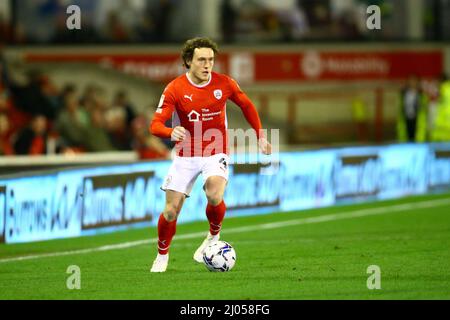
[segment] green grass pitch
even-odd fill
[[[192,259],[193,253],[204,237],[198,232],[207,232],[207,221],[179,225],[171,250],[168,271],[163,274],[150,274],[149,268],[156,253],[156,243],[148,241],[133,242],[157,237],[156,228],[137,229],[102,235],[23,244],[0,245],[0,299],[216,299],[433,299],[450,299],[450,193],[406,198],[398,200],[247,217],[225,219],[221,238],[235,246],[238,260],[234,269],[226,273],[212,273]],[[66,272],[69,265],[78,265],[81,271],[81,290],[67,290],[66,282],[69,276]],[[378,265],[381,271],[381,289],[370,291],[367,287],[369,265]],[[25,260],[12,259],[31,255],[35,257]],[[128,243],[122,247],[100,247]],[[74,250],[85,250],[77,253],[66,253]],[[56,253],[52,256],[41,256],[47,253]]]

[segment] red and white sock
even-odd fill
[[[158,225],[158,250],[159,254],[164,255],[168,253],[171,241],[176,232],[176,224],[177,220],[171,221],[173,222],[168,222],[165,218],[163,214],[161,214],[159,218]]]
[[[222,222],[224,218],[226,210],[226,206],[223,200],[219,205],[215,206],[208,204],[206,208],[206,213],[210,226],[210,234],[214,236],[218,234],[221,230],[222,224]]]

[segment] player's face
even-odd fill
[[[198,84],[204,83],[208,81],[210,77],[214,63],[214,51],[210,48],[195,48],[193,57],[189,71],[192,80]]]

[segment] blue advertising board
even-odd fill
[[[230,166],[230,177],[225,195],[228,216],[236,216],[305,209],[358,201],[381,200],[450,189],[450,144],[407,144],[372,147],[358,147],[301,152],[281,153],[276,157],[276,162],[257,162],[255,157],[249,162],[247,157],[234,157]],[[137,226],[155,226],[165,203],[165,194],[160,188],[170,165],[170,161],[160,161],[65,170],[55,173],[40,173],[35,176],[0,179],[0,240],[9,243],[25,242],[69,237],[106,232]],[[205,220],[206,199],[201,181],[197,181],[189,198],[185,202],[177,223]]]
[[[0,243],[3,242],[4,242],[4,232],[6,212],[6,187],[4,186],[0,186]]]

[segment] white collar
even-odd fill
[[[202,88],[205,87],[210,84],[210,83],[212,79],[212,73],[210,73],[210,75],[209,79],[205,84],[199,85],[195,84],[190,78],[189,79],[188,72],[186,72],[186,76],[189,82],[194,86],[198,88]]]

